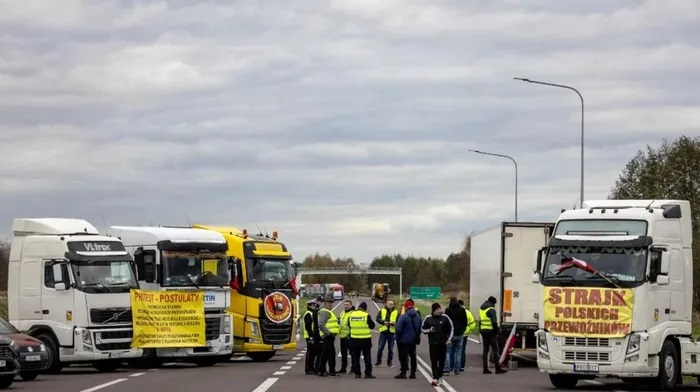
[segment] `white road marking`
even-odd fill
[[[419,365],[418,364],[417,369],[425,378],[429,383],[431,383],[433,379],[432,378],[432,374],[428,371],[425,370],[423,366]],[[435,390],[440,392],[444,392],[444,390],[439,386],[432,386]]]
[[[280,370],[287,370],[291,369],[291,366],[284,366],[280,367]]]
[[[302,359],[302,357],[294,357],[293,359],[294,361],[298,361]]]
[[[269,378],[264,381],[255,389],[251,392],[265,392],[271,388],[279,379],[280,378]]]
[[[480,340],[477,340],[470,337],[468,337],[468,340],[477,344],[480,344],[481,343]]]
[[[278,376],[284,375],[287,372],[285,371],[277,371],[273,373],[273,375]]]
[[[294,365],[298,362],[296,361],[289,361],[285,364],[290,365]]]
[[[91,392],[96,391],[127,380],[126,378],[120,378],[93,387],[79,391],[82,392]]]
[[[146,374],[144,373],[135,373],[133,374],[132,374],[128,377],[136,377]]]
[[[419,363],[419,365],[422,365],[425,369],[429,369],[432,374],[431,366],[419,356],[418,356],[416,357]],[[443,381],[443,385],[442,386],[450,392],[457,392],[450,384],[445,381]]]

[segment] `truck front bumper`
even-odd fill
[[[233,338],[231,334],[221,334],[218,339],[206,341],[206,345],[202,347],[189,347],[167,348],[157,348],[156,353],[157,357],[179,358],[188,357],[197,357],[220,356],[231,355],[233,352]]]
[[[297,346],[296,342],[292,342],[286,344],[278,345],[274,345],[255,343],[244,343],[243,348],[243,352],[258,352],[281,351],[292,351],[296,350]]]
[[[74,343],[73,352],[65,356],[68,362],[86,362],[102,360],[139,358],[143,356],[143,350],[138,348],[131,348],[133,333],[133,328],[118,328],[93,329],[78,327],[74,331]],[[64,357],[65,349],[61,349],[61,356]]]

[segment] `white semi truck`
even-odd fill
[[[13,234],[8,272],[8,310],[10,323],[20,330],[42,341],[49,355],[49,372],[59,372],[64,365],[75,363],[90,363],[100,371],[115,371],[124,360],[141,357],[143,350],[131,348],[132,336],[132,316],[130,302],[130,289],[139,287],[135,277],[132,258],[119,240],[101,235],[93,225],[82,219],[39,218],[35,219],[14,219],[12,227]]]
[[[579,380],[601,377],[615,377],[631,382],[639,381],[656,384],[661,390],[672,390],[682,383],[683,376],[700,376],[700,345],[691,335],[693,291],[693,270],[691,212],[689,201],[678,200],[596,200],[583,203],[582,209],[563,211],[557,220],[554,235],[537,260],[537,271],[532,280],[542,284],[543,298],[538,334],[538,369],[548,375],[555,388],[574,388]]]
[[[537,329],[540,316],[541,285],[531,282],[533,258],[542,247],[546,246],[554,227],[554,222],[502,222],[497,226],[471,234],[470,295],[470,310],[477,316],[479,309],[489,296],[494,296],[497,300],[496,309],[497,319],[502,328],[499,337],[499,347],[502,348],[513,326],[516,325],[515,348],[522,356],[528,354],[534,362],[536,343],[535,333]]]
[[[204,290],[204,296],[206,347],[194,347],[145,349],[145,360],[147,364],[156,366],[166,359],[194,363],[200,366],[212,366],[218,362],[228,361],[233,353],[232,318],[227,312],[230,305],[230,266],[226,254],[228,247],[225,237],[214,231],[184,227],[159,227],[113,226],[108,229],[108,236],[118,238],[124,243],[125,249],[133,255],[139,284],[143,290]]]

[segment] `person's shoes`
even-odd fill
[[[497,368],[499,369],[496,369],[495,373],[498,374],[502,374],[507,373],[507,370],[501,368]]]
[[[458,371],[454,371],[454,375],[456,376],[460,375],[460,372]]]
[[[395,366],[391,363],[392,362],[388,363],[388,367],[390,368],[393,368]]]
[[[341,368],[339,372],[340,373],[347,373],[347,368]]]
[[[410,379],[416,379],[416,375],[415,373],[411,373],[409,376]]]
[[[438,379],[438,383],[440,386],[444,385],[444,380],[442,377]]]
[[[326,377],[328,376],[324,373],[318,373],[317,375],[320,377]]]
[[[484,368],[482,373],[485,374],[492,374],[492,373],[488,368]]]
[[[461,369],[458,371],[463,372],[464,372],[465,368],[461,367],[463,368],[459,368]]]
[[[374,366],[379,366],[382,364],[380,363],[382,362],[378,361],[374,363]]]
[[[431,381],[431,385],[434,386],[438,386],[438,381],[434,379]]]
[[[367,375],[365,375],[364,378],[373,379],[377,377],[371,374]]]
[[[400,373],[393,378],[397,379],[406,379],[407,377],[405,372],[402,372]]]
[[[329,373],[330,378],[331,377],[335,377],[340,376],[335,372],[331,373]]]
[[[363,376],[360,374],[355,374],[355,378],[360,378]]]

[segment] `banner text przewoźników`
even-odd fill
[[[623,337],[631,332],[634,301],[632,289],[593,288],[577,287],[544,287],[544,320],[545,328],[555,336],[573,336],[611,338]]]
[[[206,346],[204,300],[204,291],[155,291],[131,290],[131,302],[133,325],[133,334],[132,347],[143,348],[192,347]]]

